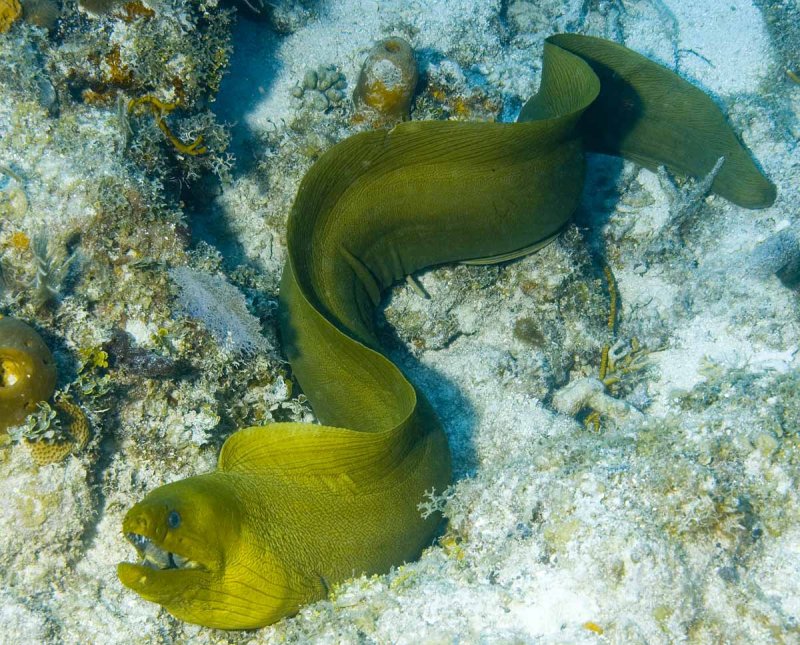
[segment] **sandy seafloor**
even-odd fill
[[[216,35],[234,49],[213,110],[232,138],[218,142],[215,167],[195,168],[177,159],[157,128],[140,117],[124,135],[114,102],[90,102],[82,89],[105,91],[115,44],[123,63],[136,57],[135,26],[107,15],[74,18],[71,30],[50,33],[21,22],[0,37],[0,254],[7,280],[0,311],[32,322],[53,347],[60,370],[59,390],[78,380],[80,362],[124,328],[141,351],[189,362],[183,376],[154,378],[109,349],[111,391],[103,397],[82,393],[95,435],[86,451],[38,469],[22,442],[5,443],[0,453],[0,643],[594,643],[788,643],[800,641],[800,337],[799,86],[785,73],[800,64],[797,8],[789,2],[713,1],[536,2],[488,0],[321,0],[316,3],[281,2],[273,22],[236,19]],[[285,251],[284,221],[299,181],[318,153],[355,131],[349,95],[370,44],[400,34],[414,45],[422,77],[412,118],[511,119],[538,84],[543,38],[564,30],[610,37],[664,64],[712,95],[779,191],[773,207],[748,211],[716,197],[691,196],[695,185],[599,156],[590,157],[587,190],[573,226],[538,254],[498,267],[443,267],[418,277],[430,300],[403,284],[390,293],[383,316],[387,348],[440,413],[453,447],[456,482],[438,502],[450,522],[446,535],[419,559],[384,576],[352,580],[290,620],[253,632],[230,633],[184,624],[122,587],[115,576],[115,563],[135,556],[119,530],[125,509],[160,483],[211,469],[222,441],[238,426],[280,419],[312,420],[275,341],[274,304]],[[239,354],[180,310],[167,269],[182,265],[225,276],[244,293],[265,337],[256,356]],[[345,100],[323,112],[291,94],[309,68],[334,64],[346,79]],[[54,265],[75,254],[52,298],[35,297],[35,254],[24,242],[46,230]],[[216,4],[174,0],[153,6],[156,20],[191,40],[203,26],[196,16]],[[619,381],[605,391],[582,390],[598,373],[602,346],[614,342]],[[75,90],[74,68],[91,45],[104,51],[95,80]],[[612,269],[619,293],[618,326],[613,339],[605,326],[610,298],[602,266]],[[116,90],[125,100],[146,92],[119,78]],[[173,127],[206,109],[197,99],[190,114],[170,116]],[[186,71],[191,51],[164,63]],[[167,87],[154,82],[146,90],[169,101]],[[588,409],[601,411],[599,427],[584,422]],[[104,41],[87,46],[85,32]],[[61,15],[79,15],[68,2]]]

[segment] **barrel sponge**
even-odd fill
[[[419,77],[413,49],[407,41],[398,37],[392,37],[376,43],[370,51],[361,69],[354,93],[354,101],[357,107],[370,109],[378,121],[388,122],[408,119],[412,100]]]
[[[56,380],[56,368],[52,354],[38,333],[30,326],[18,319],[5,317],[0,319],[0,433],[6,432],[9,427],[20,424],[31,412],[35,411],[37,403],[50,398],[54,391]]]

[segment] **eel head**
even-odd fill
[[[266,624],[275,612],[287,613],[274,589],[283,584],[282,568],[262,549],[252,544],[234,482],[223,474],[217,472],[182,480],[157,488],[129,510],[123,521],[123,533],[137,550],[139,563],[121,562],[117,570],[120,581],[145,599],[162,605],[175,617],[185,621],[224,629],[253,627]]]

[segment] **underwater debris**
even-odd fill
[[[392,37],[376,43],[370,51],[362,66],[353,96],[355,107],[368,110],[377,122],[384,124],[409,119],[411,103],[419,77],[413,47],[401,37]]]
[[[177,103],[166,103],[151,95],[147,95],[130,101],[128,105],[128,114],[132,113],[142,106],[149,107],[157,125],[168,140],[179,152],[193,156],[201,155],[207,152],[207,147],[203,145],[203,135],[196,137],[191,143],[187,144],[183,143],[179,138],[175,136],[164,120],[164,117],[171,113],[177,107]]]
[[[37,403],[49,399],[54,391],[57,376],[55,362],[51,352],[41,337],[32,327],[20,320],[8,317],[0,317],[0,433],[7,431],[9,427],[19,424],[31,413],[35,411]]]
[[[664,166],[659,166],[658,175],[661,186],[666,191],[670,204],[670,218],[672,227],[677,227],[684,221],[696,213],[702,204],[703,200],[710,190],[714,181],[724,165],[725,157],[720,157],[706,176],[696,181],[689,187],[682,190],[677,187]]]
[[[222,277],[201,272],[184,266],[170,269],[168,273],[178,288],[178,305],[185,315],[200,320],[216,340],[227,349],[236,354],[251,355],[268,348],[267,340],[261,334],[260,321],[249,312],[244,294]]]

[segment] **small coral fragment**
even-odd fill
[[[553,408],[564,415],[576,416],[582,409],[588,408],[602,415],[619,420],[642,419],[644,415],[633,406],[625,401],[610,396],[606,391],[605,385],[597,379],[588,377],[572,381],[555,393],[552,400]]]
[[[354,93],[354,101],[357,107],[366,108],[373,112],[378,121],[384,123],[408,119],[412,100],[418,81],[418,72],[413,50],[410,44],[402,38],[393,37],[378,42],[371,50],[362,67]]]
[[[16,0],[0,0],[0,33],[7,32],[20,15],[22,10],[20,3]]]
[[[99,16],[110,13],[114,8],[120,4],[120,0],[78,0],[78,8],[90,14],[90,15]]]
[[[9,427],[21,423],[31,412],[35,411],[37,402],[46,400],[53,394],[56,381],[56,368],[52,354],[37,332],[31,327],[20,320],[6,317],[0,319],[0,433],[6,432]]]
[[[124,13],[123,21],[131,23],[139,19],[149,20],[156,16],[156,12],[155,11],[138,0],[124,4],[122,8]]]

